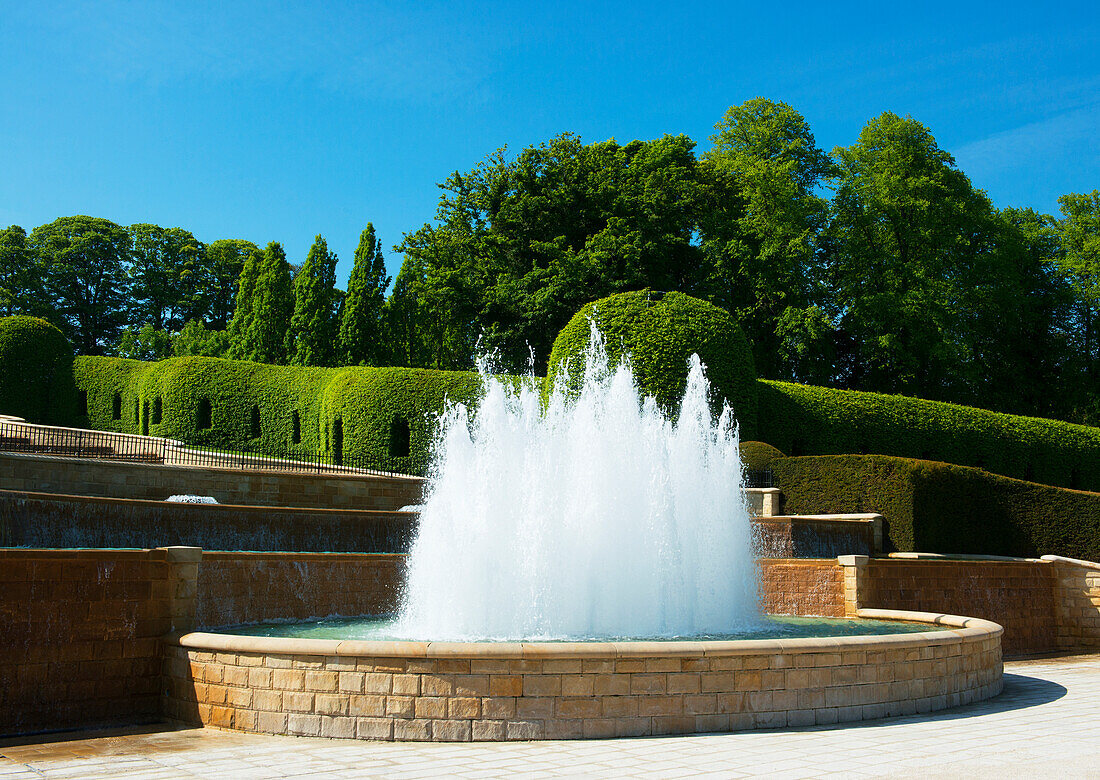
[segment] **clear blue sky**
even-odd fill
[[[822,148],[852,144],[868,119],[886,110],[919,119],[994,202],[1056,213],[1059,194],[1100,189],[1100,13],[1097,3],[752,3],[471,3],[143,2],[54,3],[7,1],[0,6],[0,225],[37,226],[70,213],[188,228],[202,241],[235,237],[284,243],[291,261],[302,262],[315,234],[322,233],[341,258],[338,283],[345,284],[360,230],[372,220],[387,249],[434,215],[440,181],[506,145],[514,152],[568,130],[587,141],[645,139],[686,132],[702,151],[727,107],[758,95],[788,102],[806,116]],[[386,251],[392,274],[401,257]]]

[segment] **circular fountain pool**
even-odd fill
[[[892,620],[858,619],[772,615],[752,621],[742,629],[726,633],[684,637],[676,636],[571,637],[567,638],[532,637],[526,641],[569,642],[612,642],[719,641],[818,638],[916,633],[939,629],[933,624]],[[400,632],[400,623],[392,617],[331,618],[309,621],[276,621],[212,629],[213,633],[260,637],[339,640],[398,641],[419,641]],[[497,637],[468,637],[462,641],[489,642],[503,641]]]
[[[491,642],[419,642],[290,638],[217,633],[190,633],[168,640],[168,716],[184,721],[255,732],[369,739],[453,741],[576,738],[692,733],[835,723],[942,709],[994,696],[1001,691],[1001,627],[988,621],[949,615],[860,609],[860,618],[925,623],[926,631],[867,636],[689,641]]]

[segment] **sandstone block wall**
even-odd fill
[[[1100,650],[1100,563],[1084,561],[1056,556],[1044,556],[1044,561],[1051,563],[1054,574],[1054,589],[1057,608],[1057,645],[1062,649]]]
[[[423,480],[412,477],[290,473],[243,469],[145,464],[5,453],[0,453],[0,490],[10,490],[161,501],[173,494],[211,495],[223,504],[328,508],[370,509],[388,511],[419,502]]]
[[[377,615],[395,612],[404,573],[405,555],[211,552],[204,551],[198,573],[196,625],[210,627],[284,619],[302,619],[339,615],[346,616]]]
[[[706,732],[825,724],[929,711],[980,700],[1001,691],[1001,657],[996,633],[971,630],[939,633],[940,640],[914,639],[905,644],[864,641],[839,651],[834,641],[806,651],[702,651],[671,652],[653,644],[639,645],[629,657],[612,652],[602,656],[590,646],[565,644],[529,657],[493,657],[492,653],[425,657],[382,657],[352,653],[305,655],[258,651],[262,642],[253,640],[254,651],[203,649],[203,635],[192,635],[188,646],[167,649],[167,716],[186,722],[255,732],[362,739],[455,741],[596,738]],[[349,642],[345,646],[379,644]]]
[[[416,515],[372,510],[188,504],[0,490],[0,545],[40,548],[150,548],[172,545],[198,546],[208,550],[285,550],[311,552],[405,552],[415,528]]]
[[[762,611],[769,614],[841,617],[845,616],[843,580],[843,570],[834,558],[821,560],[807,559],[762,559],[758,561],[759,587]]]
[[[927,558],[870,558],[859,584],[858,608],[901,609],[966,615],[996,622],[1005,628],[1002,644],[1005,653],[1016,654],[1048,652],[1059,648],[1053,569],[1049,564],[1035,560],[962,560]]]
[[[171,611],[170,567],[165,550],[0,550],[0,736],[94,725],[143,722],[157,719],[161,713],[161,656],[158,639],[172,628]]]

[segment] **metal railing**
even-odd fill
[[[764,468],[762,469],[745,469],[743,476],[743,487],[748,488],[774,488],[778,487],[772,468]]]
[[[0,451],[60,457],[74,457],[138,463],[265,470],[281,472],[355,474],[401,477],[418,476],[401,470],[378,468],[378,462],[368,462],[366,458],[351,455],[335,458],[330,455],[290,453],[279,455],[221,448],[213,449],[164,438],[112,432],[38,425],[12,421],[0,421]]]

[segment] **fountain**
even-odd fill
[[[442,421],[434,471],[409,560],[407,589],[397,631],[408,637],[503,640],[680,637],[727,633],[756,618],[756,590],[748,514],[741,489],[737,430],[728,406],[713,420],[704,368],[694,355],[679,416],[671,421],[649,397],[641,402],[628,360],[612,369],[594,325],[579,391],[572,394],[560,380],[544,406],[537,391],[522,386],[516,390],[481,368],[487,392],[473,421],[463,405],[450,406]]]
[[[337,639],[312,624],[300,630],[241,628],[179,636],[169,651],[169,715],[179,719],[262,732],[387,739],[533,739],[661,734],[827,723],[936,709],[994,695],[1000,690],[1000,627],[987,621],[922,613],[861,610],[858,617],[907,621],[879,626],[885,635],[855,636],[826,620],[817,636],[793,638],[787,623],[767,627],[757,610],[756,571],[740,478],[737,429],[728,405],[714,418],[703,364],[693,356],[679,414],[667,417],[651,398],[641,399],[627,360],[611,368],[594,328],[580,379],[561,378],[547,400],[521,382],[517,388],[482,371],[486,389],[475,419],[461,404],[449,407],[441,422],[433,470],[410,555],[400,615],[378,627],[335,624]]]

